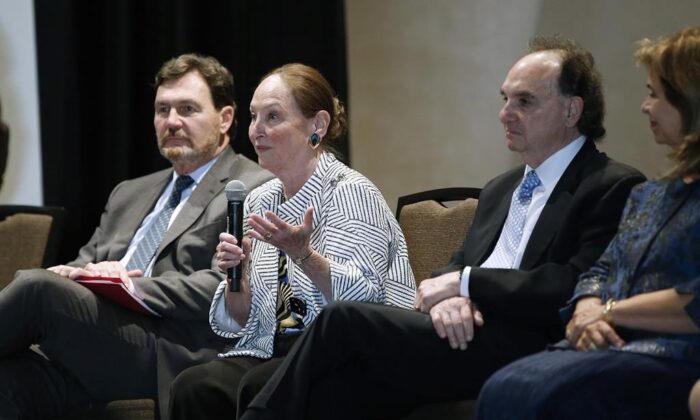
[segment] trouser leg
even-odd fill
[[[587,352],[557,350],[539,353],[517,361],[496,372],[483,387],[477,407],[477,419],[508,419],[516,417],[523,419],[582,419],[603,418],[629,419],[688,418],[687,398],[693,384],[700,375],[700,364],[629,352],[602,350]]]
[[[57,374],[64,376],[64,380],[76,380],[85,391],[89,400],[106,400],[132,398],[152,398],[156,396],[156,378],[155,333],[158,329],[158,319],[143,316],[98,297],[81,285],[45,270],[27,270],[18,272],[13,282],[0,293],[0,359],[4,361],[26,351],[31,344],[39,344],[42,351],[47,355]],[[26,395],[37,405],[55,406],[50,397],[61,391],[53,389],[40,393],[33,393],[28,383],[43,382],[54,389],[61,382],[53,380],[46,382],[37,369],[30,369],[26,374],[36,376],[33,380],[14,384],[13,394],[21,399],[20,395]],[[0,377],[0,381],[8,380]]]
[[[239,384],[238,388],[237,399],[238,403],[237,408],[237,418],[240,418],[245,411],[252,400],[264,386],[282,362],[284,358],[274,358],[254,367],[244,375]]]
[[[543,340],[524,339],[521,333],[493,320],[477,330],[475,338],[465,351],[452,350],[446,341],[438,337],[428,316],[420,313],[380,305],[340,302],[328,306],[297,342],[273,376],[252,402],[243,418],[299,418],[333,412],[340,418],[365,418],[371,413],[379,417],[405,411],[425,402],[475,397],[488,375],[511,360],[544,347]],[[323,383],[332,383],[341,387],[342,392],[333,392],[330,387],[323,387]],[[315,393],[324,396],[314,398]]]
[[[53,418],[62,414],[67,410],[83,405],[88,401],[85,391],[70,375],[66,375],[46,358],[28,349],[23,352],[0,360],[0,419],[40,419]]]
[[[239,385],[248,372],[261,364],[264,360],[247,357],[234,357],[223,359],[216,359],[210,362],[189,368],[180,373],[173,382],[170,389],[169,413],[172,420],[209,419],[231,419],[236,417]]]
[[[231,357],[233,358],[217,359],[185,370],[178,375],[171,386],[170,393],[169,410],[172,420],[182,419],[203,418],[211,419],[222,418],[239,418],[249,403],[253,399],[283,361],[283,357],[276,357],[268,360],[246,357]]]

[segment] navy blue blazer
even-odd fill
[[[597,296],[604,300],[611,298],[619,300],[636,295],[674,287],[680,293],[691,293],[695,296],[686,307],[686,311],[696,324],[700,325],[700,211],[700,180],[689,184],[677,180],[672,182],[653,181],[642,184],[633,190],[623,216],[619,231],[597,263],[581,277],[573,301],[585,296]],[[700,334],[669,334],[620,328],[618,332],[626,343],[622,348],[611,350],[629,351],[691,361],[700,362]]]

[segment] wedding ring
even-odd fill
[[[591,350],[597,350],[597,347],[595,343],[594,342],[590,342],[588,346],[588,349]]]
[[[270,241],[272,237],[272,234],[268,232],[265,236],[264,235],[265,240]]]

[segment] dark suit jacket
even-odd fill
[[[132,279],[148,305],[163,316],[157,334],[157,348],[159,397],[162,415],[167,410],[169,387],[175,375],[184,368],[210,360],[223,348],[224,342],[212,332],[208,320],[209,310],[214,293],[223,276],[213,264],[219,233],[226,230],[226,213],[227,203],[223,189],[229,180],[239,179],[251,190],[274,176],[242,155],[235,154],[231,148],[227,148],[198,185],[165,235],[156,255],[151,277]],[[122,182],[112,191],[98,227],[89,242],[80,249],[78,258],[68,265],[83,266],[89,262],[114,261],[123,257],[132,238],[144,218],[152,209],[163,190],[172,177],[172,169],[167,169],[139,178]]]
[[[544,207],[527,245],[519,269],[495,269],[479,268],[495,247],[509,210],[512,193],[522,180],[524,167],[520,166],[493,179],[482,190],[473,223],[461,248],[454,253],[448,266],[437,272],[444,273],[472,266],[470,277],[470,296],[487,319],[495,319],[505,323],[532,327],[548,332],[552,340],[561,338],[561,322],[557,311],[572,296],[579,274],[592,266],[605,249],[615,233],[626,201],[632,187],[644,180],[644,176],[635,169],[612,160],[597,150],[593,142],[587,141],[563,174]]]

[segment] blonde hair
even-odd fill
[[[675,166],[663,177],[667,179],[677,178],[687,175],[695,175],[700,174],[700,27],[691,27],[680,31],[669,37],[663,37],[656,40],[645,39],[641,41],[635,55],[637,62],[644,65],[650,73],[659,78],[665,96],[671,105],[679,111],[681,117],[684,140],[681,146],[670,154]]]

